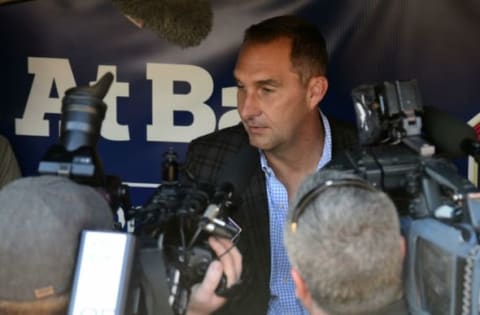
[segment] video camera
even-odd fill
[[[213,235],[226,238],[234,241],[242,230],[228,215],[236,208],[233,199],[234,186],[227,183],[218,187],[196,182],[191,175],[181,171],[175,152],[171,150],[165,153],[162,165],[163,180],[148,202],[143,206],[133,210],[128,216],[135,221],[135,235],[144,241],[144,248],[161,248],[165,258],[168,283],[170,289],[169,300],[175,314],[184,314],[187,309],[191,286],[202,281],[209,265],[217,257],[208,244],[208,237]],[[217,295],[224,296],[232,292],[226,286],[226,279],[225,274],[216,290]]]
[[[407,240],[407,256],[405,268],[406,283],[404,287],[411,314],[458,315],[479,314],[480,278],[480,247],[479,243],[480,223],[480,193],[474,185],[459,174],[454,163],[442,157],[444,152],[436,152],[437,147],[446,147],[441,143],[431,143],[431,139],[442,140],[437,134],[426,132],[459,125],[453,118],[449,119],[437,110],[423,106],[417,83],[413,80],[359,86],[352,91],[360,146],[346,151],[334,158],[327,168],[353,173],[367,180],[376,187],[386,192],[396,204],[401,219],[403,232]],[[478,146],[467,127],[462,126],[463,130],[467,129],[467,142]],[[459,137],[454,145],[463,148],[465,143],[463,131]],[[451,121],[453,125],[431,126]],[[441,117],[440,122],[435,121],[437,117]],[[455,129],[446,132],[456,133]]]
[[[185,314],[192,286],[202,281],[209,265],[217,257],[207,242],[209,236],[219,236],[234,240],[242,230],[227,216],[235,207],[233,200],[233,186],[227,183],[216,187],[196,182],[193,177],[183,172],[177,160],[176,154],[171,150],[165,154],[163,165],[163,180],[149,200],[141,207],[134,208],[130,206],[128,186],[123,184],[118,177],[105,175],[96,147],[99,138],[101,125],[107,108],[102,101],[110,86],[114,76],[107,72],[96,84],[86,87],[75,87],[67,90],[62,101],[62,107],[60,143],[49,148],[39,164],[39,173],[66,176],[79,183],[93,186],[106,197],[114,214],[120,209],[124,214],[126,220],[134,222],[134,234],[124,232],[119,224],[116,231],[84,231],[81,238],[69,309],[69,314],[137,314]],[[215,293],[225,296],[234,291],[231,287],[227,289],[225,274]]]
[[[114,76],[110,73],[106,73],[95,85],[86,87],[73,87],[67,90],[62,100],[60,143],[55,144],[50,147],[40,161],[38,169],[39,174],[46,174],[66,176],[78,183],[89,185],[98,189],[107,199],[114,212],[120,207],[125,209],[130,207],[130,203],[127,186],[123,184],[118,177],[105,174],[101,160],[96,149],[102,123],[108,106],[102,101],[108,91]]]

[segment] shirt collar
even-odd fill
[[[332,143],[331,130],[329,122],[327,118],[319,108],[319,113],[322,120],[325,135],[324,136],[324,143],[321,157],[317,165],[317,170],[321,169],[324,166],[331,160],[332,154]],[[260,161],[261,167],[264,173],[268,176],[275,174],[271,168],[268,164],[268,162],[264,153],[262,149],[258,149],[260,154]]]

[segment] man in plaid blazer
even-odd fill
[[[238,57],[234,73],[238,87],[238,109],[242,123],[193,140],[187,152],[185,167],[199,182],[220,183],[222,167],[230,161],[246,146],[252,148],[257,157],[253,163],[253,171],[243,174],[249,177],[247,186],[242,193],[238,207],[230,216],[243,228],[237,246],[243,257],[243,282],[237,295],[230,299],[218,313],[223,314],[302,314],[306,312],[295,298],[294,287],[290,275],[290,267],[283,244],[283,226],[288,209],[288,202],[295,194],[302,179],[307,175],[323,167],[336,153],[356,143],[355,129],[350,126],[326,117],[318,108],[318,103],[323,99],[328,87],[326,76],[327,53],[323,37],[314,26],[295,16],[281,16],[268,19],[252,26],[246,30],[243,44]]]

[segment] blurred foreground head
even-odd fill
[[[85,229],[96,230],[111,230],[113,225],[113,216],[108,204],[101,195],[91,187],[79,184],[60,176],[39,176],[22,178],[12,182],[0,190],[0,314],[49,314],[66,314],[70,288],[75,267],[77,252],[81,231]]]
[[[316,314],[354,315],[389,314],[380,311],[400,301],[402,296],[402,273],[404,250],[397,211],[392,201],[385,193],[374,188],[366,181],[353,175],[331,170],[322,170],[310,176],[302,183],[289,211],[289,222],[285,229],[285,242],[292,266],[306,285],[311,299],[311,308],[322,310]]]

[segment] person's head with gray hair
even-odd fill
[[[290,207],[288,222],[285,229],[285,243],[292,266],[292,274],[296,287],[297,295],[312,314],[344,315],[373,314],[402,299],[402,271],[404,248],[396,207],[386,194],[374,188],[367,182],[353,175],[330,170],[322,170],[306,178],[300,187]]]

